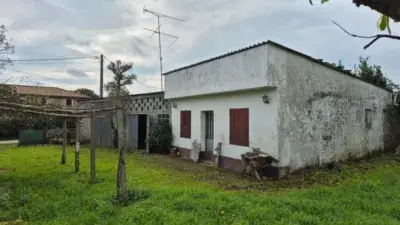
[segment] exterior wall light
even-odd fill
[[[172,107],[175,108],[177,108],[177,104],[174,102],[173,104],[172,102]]]
[[[268,95],[264,94],[262,97],[262,101],[266,104],[270,103],[269,102],[269,100]]]

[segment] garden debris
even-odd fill
[[[243,154],[241,154],[242,162],[244,164],[244,168],[242,173],[242,177],[244,175],[247,170],[250,175],[253,171],[258,180],[262,180],[259,174],[259,171],[265,167],[270,165],[274,162],[278,162],[278,160],[269,155],[268,154],[261,151],[257,148],[251,148],[254,150],[251,152],[247,152]]]

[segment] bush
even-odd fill
[[[149,135],[149,145],[150,153],[153,153],[168,154],[170,147],[171,147],[173,138],[171,125],[170,125],[169,121],[159,121],[150,132]]]

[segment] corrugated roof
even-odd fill
[[[172,70],[165,73],[163,73],[163,75],[167,75],[171,73],[186,69],[202,64],[222,58],[242,52],[268,44],[272,45],[276,47],[292,53],[312,61],[329,68],[345,74],[359,80],[366,82],[390,92],[394,91],[379,86],[375,84],[365,80],[353,74],[352,74],[350,70],[342,70],[329,64],[329,63],[322,61],[324,60],[314,58],[310,56],[287,47],[270,40],[259,43],[240,49],[233,51],[214,57],[205,60],[192,64]]]
[[[90,97],[67,90],[56,87],[38,86],[18,85],[10,85],[10,86],[14,87],[17,93],[21,95],[37,95],[41,96],[60,97],[78,98],[85,99],[90,98]]]

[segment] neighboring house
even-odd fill
[[[138,149],[147,149],[146,142],[150,129],[160,120],[169,120],[170,116],[170,104],[164,98],[164,92],[154,92],[152,93],[147,93],[130,95],[121,97],[123,107],[125,110],[127,118],[127,139],[129,148]],[[113,137],[114,133],[112,129],[113,123],[116,128],[116,114],[112,112],[105,112],[97,115],[95,120],[96,140],[96,145],[104,147],[113,147]],[[103,98],[81,101],[78,107],[82,109],[96,109],[108,107],[112,107],[116,99],[115,97],[111,97],[107,98]],[[81,141],[86,141],[90,140],[90,119],[84,118],[81,130]]]
[[[23,98],[28,99],[32,96],[36,98],[42,98],[43,104],[55,104],[59,105],[63,107],[70,107],[72,108],[77,106],[77,101],[82,100],[89,99],[90,97],[80,94],[76,93],[73,91],[63,89],[56,87],[37,86],[17,85],[10,85],[15,89],[16,93],[20,95]]]
[[[271,41],[268,41],[222,55],[165,73],[165,98],[172,102],[171,120],[174,137],[173,145],[177,147],[182,155],[187,157],[194,141],[201,144],[203,160],[213,160],[213,151],[217,146],[218,142],[222,143],[220,166],[224,168],[242,169],[241,154],[252,151],[252,147],[257,148],[278,160],[273,169],[280,176],[306,166],[323,164],[364,155],[372,151],[384,148],[385,119],[383,110],[392,103],[392,92],[365,81],[345,71],[339,70],[321,61]]]

